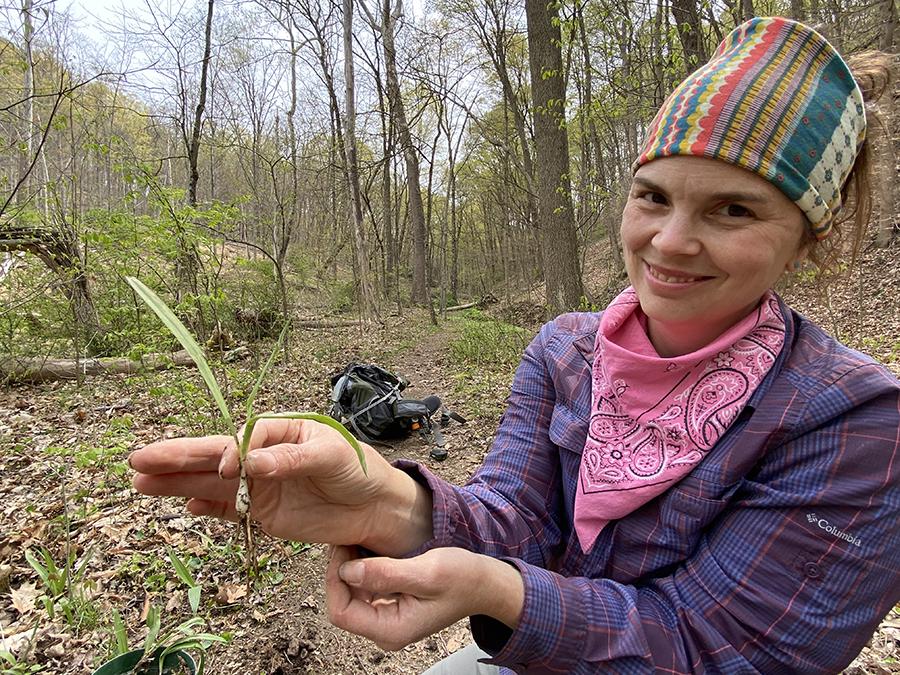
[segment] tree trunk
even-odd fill
[[[891,244],[897,232],[895,224],[897,211],[897,175],[895,149],[893,139],[894,132],[897,127],[895,117],[896,113],[893,92],[894,86],[891,82],[888,89],[879,101],[878,110],[883,125],[876,125],[878,137],[875,146],[877,150],[877,180],[879,211],[879,220],[875,244],[882,249]]]
[[[19,176],[23,181],[16,195],[17,203],[25,205],[31,198],[30,191],[30,173],[29,166],[32,161],[34,134],[35,130],[34,119],[34,69],[32,43],[33,37],[33,26],[31,13],[33,6],[33,0],[23,0],[21,13],[23,24],[23,48],[25,60],[23,96],[25,109],[22,127],[23,133],[23,143],[19,153]]]
[[[700,18],[697,7],[696,0],[672,0],[671,11],[676,23],[676,27],[683,50],[685,65],[686,75],[691,73],[708,60],[708,55],[704,43]],[[741,0],[741,11],[744,11],[746,0]]]
[[[190,206],[197,206],[197,191],[199,180],[199,152],[202,121],[206,103],[208,69],[211,52],[211,34],[214,0],[208,0],[208,5],[205,29],[204,59],[202,63],[199,96],[195,111],[187,150],[189,170],[188,193],[188,202]],[[176,259],[177,297],[179,301],[187,294],[198,294],[197,277],[200,265],[199,254],[192,236],[184,225],[178,225],[176,233],[179,251]]]
[[[391,0],[384,0],[382,11],[382,24],[381,28],[387,81],[387,93],[405,161],[408,205],[412,237],[413,279],[411,298],[414,304],[425,305],[428,301],[427,275],[426,268],[427,261],[425,216],[420,183],[420,172],[417,148],[413,144],[400,87],[396,64],[395,34],[396,22],[400,15],[401,5],[399,0],[395,7],[391,8]]]
[[[345,97],[345,143],[348,186],[351,198],[350,210],[352,214],[354,250],[358,275],[361,316],[366,320],[377,317],[377,307],[372,287],[367,248],[364,236],[364,225],[360,192],[356,136],[355,83],[353,45],[353,0],[343,0],[343,34]]]
[[[547,311],[553,315],[578,307],[583,294],[571,198],[569,156],[564,104],[566,91],[562,70],[561,39],[557,10],[545,0],[525,0],[531,81],[533,99],[538,207],[538,224],[543,245],[543,266]]]
[[[208,4],[205,28],[204,58],[202,63],[198,103],[195,109],[190,142],[188,150],[189,172],[189,190],[188,194],[189,204],[194,207],[197,203],[197,190],[199,179],[198,163],[202,121],[206,103],[208,72],[211,53],[211,36],[214,0],[208,0]]]

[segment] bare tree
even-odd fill
[[[353,227],[353,237],[362,316],[367,319],[377,316],[377,306],[371,282],[367,247],[365,240],[357,152],[356,129],[355,80],[353,46],[353,0],[343,0],[343,38],[345,97],[345,155],[347,179],[351,197],[350,201]]]
[[[380,10],[381,21],[377,22],[364,2],[360,4],[367,16],[372,27],[381,34],[386,74],[386,93],[403,154],[406,172],[408,206],[412,236],[413,279],[412,288],[412,302],[420,304],[431,304],[427,280],[427,237],[425,215],[420,182],[419,152],[413,141],[400,86],[397,66],[396,35],[398,23],[402,15],[402,0],[383,0]]]
[[[538,204],[538,221],[543,247],[543,265],[547,311],[553,315],[578,307],[583,294],[571,197],[568,139],[565,121],[566,84],[563,78],[560,29],[555,5],[542,0],[526,0],[530,70],[533,100]]]

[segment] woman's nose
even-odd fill
[[[696,219],[694,215],[674,208],[670,213],[658,221],[658,228],[651,241],[653,246],[661,253],[669,256],[688,255],[696,255],[701,251],[702,247],[696,225]]]

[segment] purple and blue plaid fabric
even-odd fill
[[[520,365],[497,437],[482,466],[465,487],[448,485],[411,461],[398,464],[433,491],[435,538],[423,547],[458,546],[507,560],[523,573],[526,604],[515,632],[486,617],[472,617],[474,637],[498,665],[527,673],[828,673],[840,671],[864,647],[880,620],[900,598],[900,383],[884,367],[836,342],[807,320],[784,307],[787,325],[785,349],[738,419],[694,471],[656,499],[604,529],[589,554],[582,553],[573,529],[573,508],[579,465],[589,417],[591,361],[598,314],[566,314],[544,327],[530,345]]]

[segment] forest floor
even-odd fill
[[[203,589],[200,610],[212,632],[229,635],[230,643],[210,649],[206,672],[216,675],[313,673],[327,675],[362,673],[417,673],[471,640],[464,621],[398,652],[386,653],[367,641],[335,629],[327,622],[322,579],[326,553],[324,547],[262,539],[263,579],[251,603],[243,596],[240,539],[233,526],[187,516],[180,500],[142,497],[131,490],[127,453],[157,439],[208,430],[213,411],[194,370],[176,369],[156,373],[88,378],[80,387],[72,383],[15,386],[0,390],[0,631],[0,647],[16,654],[23,667],[0,672],[29,673],[24,664],[37,664],[45,673],[88,674],[111,652],[113,609],[122,616],[132,645],[141,646],[145,632],[143,621],[151,605],[161,608],[163,625],[171,627],[190,616],[185,585],[179,581],[165,552],[171,546],[188,565]],[[496,334],[507,343],[501,352],[478,354],[478,345],[466,344],[466,332],[477,317],[452,316],[438,328],[430,327],[424,314],[386,317],[384,327],[295,331],[287,364],[278,364],[259,396],[257,409],[321,411],[328,406],[329,374],[351,361],[376,362],[411,379],[410,398],[436,393],[469,421],[445,429],[450,457],[443,464],[431,461],[425,442],[414,437],[381,449],[387,458],[408,457],[422,462],[448,480],[461,484],[474,471],[491,443],[519,352],[540,323],[538,298],[509,307],[493,306],[489,312],[527,330]],[[855,276],[824,297],[804,274],[782,292],[791,303],[849,344],[878,357],[900,376],[900,263],[897,248],[867,252]],[[847,674],[900,673],[900,611],[892,612]],[[49,591],[23,555],[26,549],[37,555],[43,546],[60,566],[69,550],[80,574],[70,573],[74,592],[57,598],[55,618],[50,619],[44,599]],[[226,366],[232,400],[239,401],[258,362]],[[598,299],[620,282],[608,281],[601,270],[589,276],[589,289]]]

